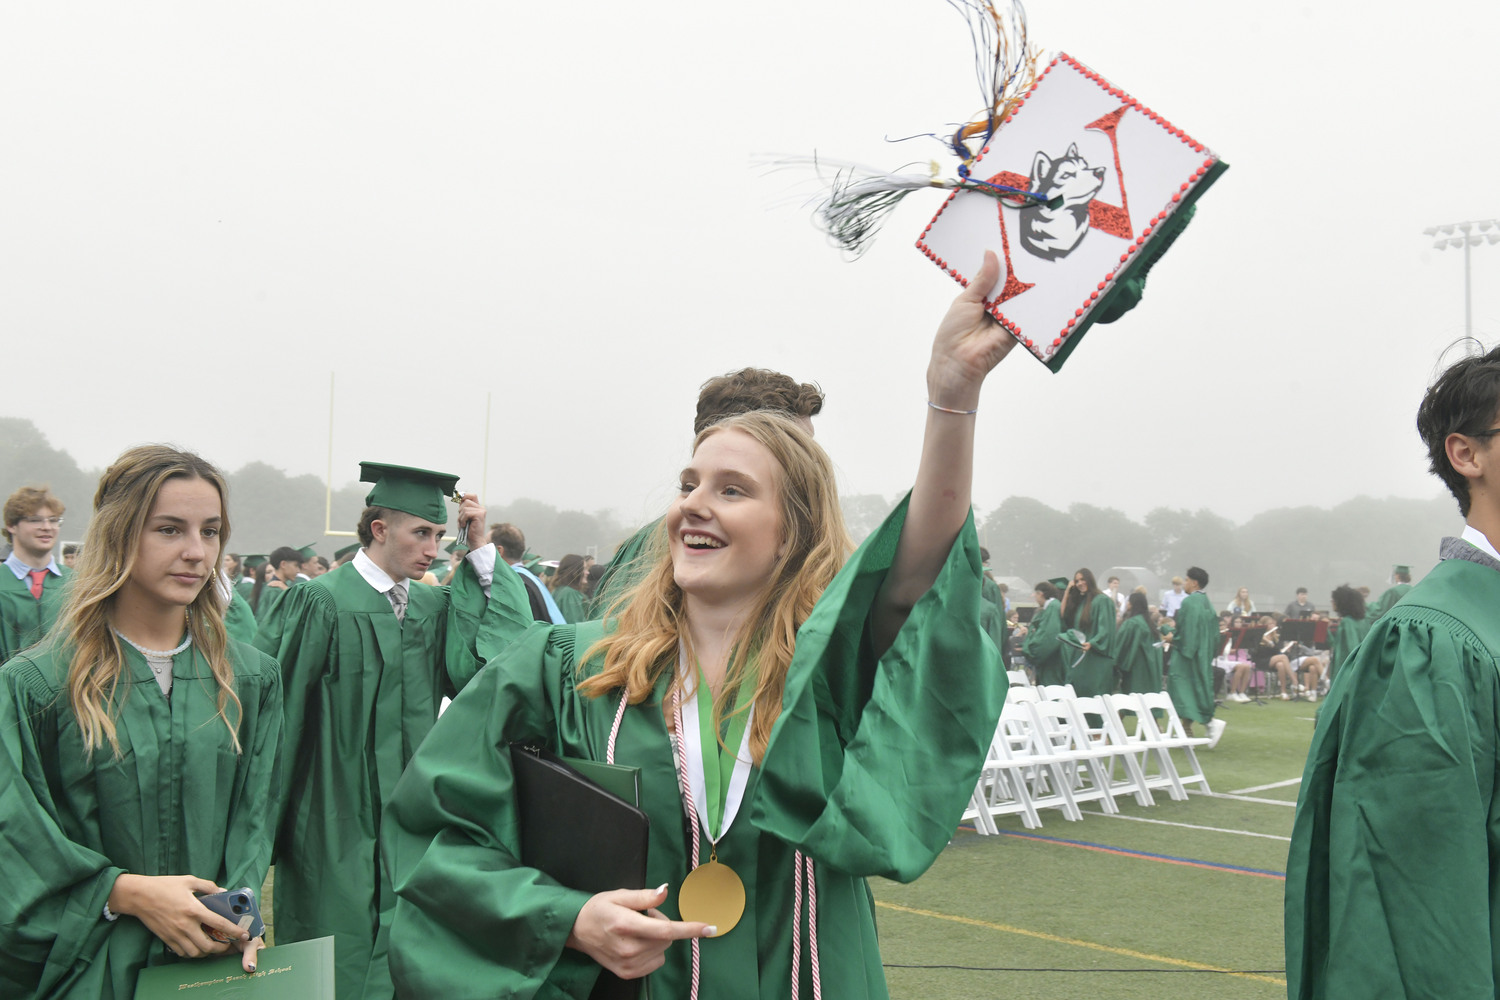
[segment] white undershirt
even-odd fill
[[[1500,562],[1500,554],[1484,533],[1470,525],[1466,525],[1461,538]]]

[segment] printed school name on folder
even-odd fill
[[[306,1000],[334,1000],[334,938],[330,936],[263,949],[257,956],[257,973],[245,974],[238,951],[213,959],[191,960],[143,969],[138,979],[134,1000],[160,1000],[187,995],[199,1000],[268,998]]]

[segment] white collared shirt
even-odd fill
[[[1498,561],[1500,561],[1500,554],[1484,533],[1470,525],[1466,525],[1461,537],[1464,541],[1468,542]]]
[[[13,550],[9,557],[4,561],[4,565],[12,571],[18,580],[25,580],[34,569],[46,569],[50,575],[61,576],[61,570],[54,558],[50,559],[45,567],[32,567],[20,559]]]
[[[394,587],[402,588],[403,594],[409,598],[410,579],[394,580],[368,556],[363,546],[356,553],[351,562],[363,578],[379,593],[386,594]],[[489,596],[495,566],[496,550],[492,542],[478,549],[470,551],[465,558],[472,564],[485,595]]]

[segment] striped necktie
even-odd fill
[[[398,622],[403,622],[407,610],[408,596],[403,588],[394,585],[387,593]]]

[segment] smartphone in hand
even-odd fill
[[[252,938],[263,936],[265,930],[254,890],[248,887],[198,897],[200,902],[214,912],[235,923]],[[210,935],[220,941],[229,941],[217,931],[211,930]]]

